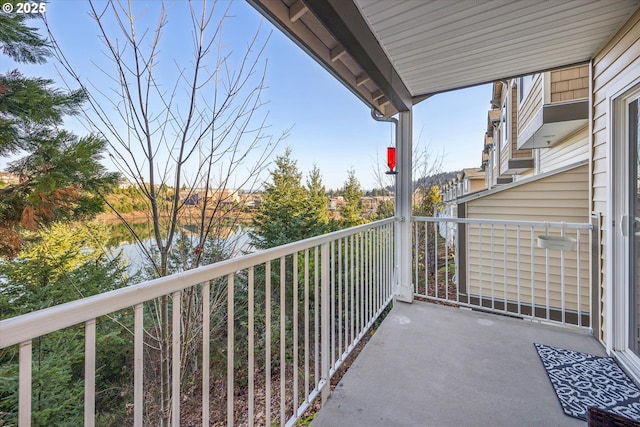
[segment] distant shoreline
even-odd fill
[[[99,214],[92,220],[105,225],[114,225],[122,223],[121,218],[128,222],[137,223],[145,221],[151,221],[151,214],[148,212],[140,211],[136,211],[118,214],[117,214],[112,211],[107,211]],[[195,208],[189,207],[181,212],[181,218],[186,218],[196,219],[200,218],[200,209],[196,207]],[[241,216],[241,222],[249,221],[252,217],[252,213],[240,212],[234,212],[233,215],[227,214],[233,217]],[[169,214],[163,214],[162,217],[167,218]],[[195,210],[192,215],[190,215],[190,210]]]

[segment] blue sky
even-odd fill
[[[292,42],[243,1],[236,1],[232,7],[232,17],[227,21],[224,48],[232,50],[242,48],[247,42],[247,34],[252,34],[262,21],[262,37],[271,35],[262,59],[267,59],[266,82],[267,89],[263,96],[268,103],[262,110],[268,114],[267,122],[273,135],[291,127],[288,138],[282,142],[276,153],[282,153],[288,145],[299,168],[305,174],[315,165],[319,167],[326,187],[336,189],[342,186],[347,177],[347,171],[353,169],[364,189],[375,188],[374,167],[386,167],[375,163],[376,156],[384,163],[385,148],[392,143],[392,124],[375,122],[370,115],[370,109]],[[480,166],[482,145],[490,96],[490,85],[436,95],[414,107],[414,144],[425,145],[436,155],[443,155],[443,171]],[[87,14],[88,6],[84,0],[52,1],[47,4],[47,19],[62,49],[72,62],[99,87],[109,85],[108,76],[99,69],[107,69],[107,63],[97,33],[96,25]],[[170,63],[172,54],[183,51],[189,42],[189,34],[178,30],[185,27],[183,9],[187,3],[179,0],[168,11],[168,23],[163,46],[164,64]],[[46,65],[33,66],[17,65],[2,57],[1,72],[17,67],[26,75],[49,77],[61,82],[54,61]],[[154,2],[138,0],[134,3],[141,11],[141,21],[147,15],[152,23]],[[77,123],[69,121],[67,125],[80,134],[87,132]],[[7,162],[0,159],[0,169]]]

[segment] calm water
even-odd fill
[[[111,245],[112,249],[112,255],[115,256],[120,252],[123,259],[127,264],[127,269],[129,274],[133,275],[144,269],[147,264],[145,252],[140,244],[130,242],[131,237],[127,236],[128,240],[123,240]],[[250,228],[238,226],[229,236],[224,243],[225,247],[232,254],[232,258],[253,252],[255,249],[251,243],[249,235]],[[155,242],[149,234],[145,235],[144,245],[147,251],[151,251]]]

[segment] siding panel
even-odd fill
[[[593,98],[594,102],[593,141],[594,145],[592,171],[593,169],[592,186],[593,197],[591,209],[602,215],[601,242],[602,263],[600,267],[600,299],[599,304],[604,315],[608,298],[606,294],[608,269],[610,269],[612,260],[606,259],[607,224],[611,221],[607,216],[610,176],[608,156],[612,142],[608,139],[612,133],[608,126],[612,112],[609,108],[611,100],[611,86],[633,81],[637,76],[640,65],[640,10],[637,10],[605,47],[595,57],[593,63]],[[599,335],[600,339],[606,343],[609,339],[606,335],[608,319],[603,315]]]
[[[537,236],[546,233],[544,227],[536,228],[532,234],[528,228],[521,231],[519,247],[515,229],[504,230],[502,226],[490,227],[485,225],[481,228],[474,224],[466,227],[467,255],[467,290],[472,295],[514,301],[530,304],[542,305],[546,303],[547,288],[552,307],[561,307],[561,288],[564,284],[566,309],[575,311],[579,308],[586,313],[589,309],[589,256],[582,256],[578,262],[577,251],[564,251],[565,273],[563,278],[560,271],[561,251],[551,251],[548,265],[545,250],[537,247]],[[572,222],[589,222],[588,164],[466,202],[467,217],[472,218]],[[587,231],[582,231],[580,237],[581,254],[589,253],[589,240]],[[569,237],[577,237],[576,231],[566,231]],[[501,273],[492,275],[492,266]],[[532,250],[535,260],[532,266],[531,257]],[[518,264],[518,249],[520,253],[520,263]],[[502,271],[506,264],[506,275]],[[521,286],[518,292],[517,282]]]
[[[542,87],[542,73],[536,75],[532,83],[532,86],[526,98],[518,106],[518,113],[519,117],[518,132],[520,132],[530,121],[537,111],[541,109],[543,104]]]
[[[562,142],[550,148],[540,149],[540,172],[544,173],[581,161],[585,161],[589,159],[589,151],[588,126],[585,126]]]

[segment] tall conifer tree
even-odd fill
[[[84,97],[81,91],[64,92],[53,87],[53,80],[36,77],[26,77],[17,70],[0,70],[0,155],[23,155],[19,159],[12,162],[7,169],[19,177],[19,183],[7,185],[0,189],[0,256],[15,256],[22,244],[21,228],[34,229],[58,220],[71,220],[87,218],[101,210],[102,204],[99,194],[116,183],[117,175],[106,171],[99,161],[106,142],[93,136],[81,138],[59,128],[65,115],[79,113]],[[39,36],[35,28],[27,26],[27,21],[32,15],[2,13],[0,17],[0,53],[19,63],[44,63],[49,55],[46,40]]]

